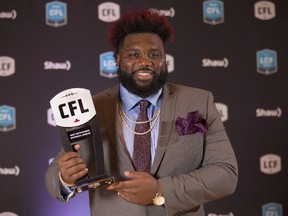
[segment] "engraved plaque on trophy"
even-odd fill
[[[114,177],[108,177],[105,172],[104,163],[103,146],[101,136],[100,127],[98,121],[96,112],[91,94],[89,90],[81,88],[70,88],[59,93],[50,100],[50,103],[54,117],[60,136],[63,148],[66,152],[74,150],[73,146],[76,144],[80,144],[80,149],[78,153],[87,165],[88,169],[88,174],[84,177],[76,181],[74,187],[78,193],[86,190],[93,189],[101,185],[114,183]]]

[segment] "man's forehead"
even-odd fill
[[[157,34],[151,33],[134,33],[126,36],[123,42],[123,46],[137,46],[142,47],[143,43],[148,44],[152,46],[158,47],[162,48],[163,46],[162,40],[160,38]]]

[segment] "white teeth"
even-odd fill
[[[145,76],[149,76],[151,74],[149,73],[141,72],[137,74],[140,74],[138,75]]]

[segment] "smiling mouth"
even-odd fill
[[[135,72],[135,75],[137,79],[145,81],[148,80],[152,79],[153,75],[153,71],[147,70],[142,70]]]

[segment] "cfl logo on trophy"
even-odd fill
[[[108,22],[112,22],[118,20],[120,17],[120,6],[118,4],[111,2],[104,2],[98,6],[98,17],[101,21]]]
[[[94,117],[96,113],[91,95],[90,91],[86,89],[77,88],[68,89],[63,91],[59,93],[49,101],[52,109],[56,125],[63,127],[74,127],[79,126],[87,122]]]
[[[174,57],[172,55],[166,54],[166,61],[167,69],[168,73],[170,73],[174,71],[175,69]]]
[[[57,1],[52,1],[54,2],[46,3],[46,24],[53,27],[60,27],[67,24],[67,7],[66,3],[64,3]]]
[[[215,105],[221,117],[222,122],[227,121],[228,119],[228,106],[222,103],[215,103]]]
[[[255,17],[261,20],[268,20],[273,19],[276,15],[275,4],[273,2],[267,1],[259,1],[254,4],[254,11]]]
[[[212,25],[216,25],[224,22],[224,5],[222,1],[216,0],[211,0],[207,1],[204,1],[203,4],[203,19],[204,23],[210,24]]]
[[[117,77],[118,76],[117,74],[118,68],[116,64],[116,59],[115,61],[114,53],[110,51],[108,52],[107,52],[100,54],[99,58],[100,70],[100,75],[104,77],[111,78]]]
[[[277,52],[273,50],[268,49],[264,49],[257,52],[256,56],[257,58],[257,72],[266,75],[270,75],[277,72],[278,68],[277,63]]]
[[[0,76],[4,77],[13,75],[15,72],[15,60],[12,58],[8,56],[0,56]]]
[[[261,172],[262,172],[266,174],[275,174],[281,171],[281,157],[275,154],[265,154],[267,155],[263,155],[260,159],[260,168]]]
[[[7,132],[15,129],[16,127],[16,119],[15,108],[11,106],[5,105],[1,106],[0,107],[0,131],[5,132]]]
[[[284,215],[282,213],[282,205],[277,203],[272,203],[274,202],[270,203],[269,203],[262,206],[262,215],[265,216],[280,216]]]

